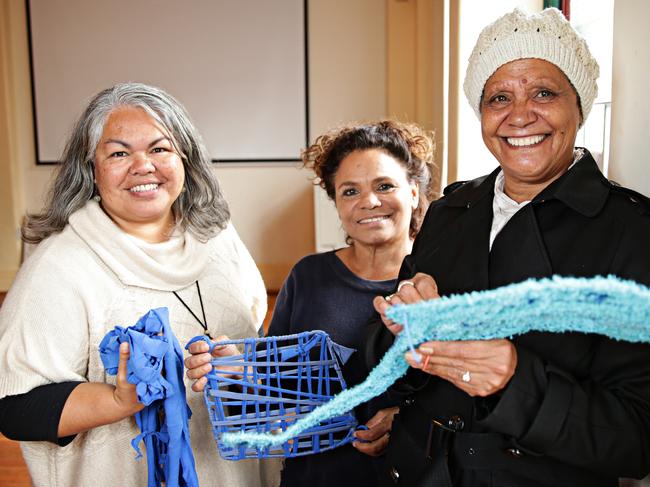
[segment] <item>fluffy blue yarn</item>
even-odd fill
[[[401,333],[380,362],[370,373],[364,382],[342,392],[279,434],[247,433],[223,434],[222,441],[230,446],[246,443],[252,446],[263,447],[282,444],[309,428],[329,418],[342,414],[382,393],[406,372],[409,366],[403,356],[412,345],[431,340],[479,340],[511,337],[532,331],[597,333],[618,340],[633,342],[650,342],[650,289],[636,283],[619,279],[613,276],[589,278],[565,278],[556,276],[550,279],[530,280],[492,290],[456,295],[409,305],[393,306],[387,314],[394,321],[409,327],[409,334]]]

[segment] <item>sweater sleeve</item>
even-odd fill
[[[60,255],[56,252],[34,254],[21,268],[0,310],[0,397],[22,394],[44,384],[71,381],[83,382],[87,380],[89,353],[89,314],[83,293],[93,293],[93,274],[74,268],[74,249],[70,249],[69,255]]]
[[[20,441],[48,441],[61,446],[67,445],[74,439],[76,435],[60,438],[58,436],[58,427],[64,406],[70,394],[80,382],[62,382],[37,387],[24,394],[7,396],[0,400],[0,432],[10,439]]]

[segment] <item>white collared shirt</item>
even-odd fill
[[[490,236],[489,246],[490,250],[495,239],[498,234],[512,217],[522,208],[530,202],[530,200],[518,203],[505,194],[504,189],[504,176],[503,171],[500,171],[495,180],[493,204],[493,217]],[[569,170],[581,159],[584,154],[584,150],[580,149],[574,149],[574,160],[567,170]]]
[[[496,237],[510,219],[522,208],[530,202],[530,200],[518,203],[510,198],[504,191],[504,176],[503,171],[500,171],[495,180],[493,204],[493,217],[490,235],[489,245],[491,250],[492,245]]]

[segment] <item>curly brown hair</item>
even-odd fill
[[[303,151],[302,158],[304,166],[314,170],[317,177],[315,183],[322,187],[331,199],[335,201],[335,187],[334,180],[341,161],[352,152],[374,149],[383,150],[397,160],[405,169],[409,182],[416,183],[419,189],[419,202],[411,217],[409,235],[414,238],[420,227],[430,201],[437,196],[432,175],[435,144],[432,132],[425,131],[416,124],[398,122],[391,120],[382,120],[374,123],[345,125],[319,136],[313,144]]]

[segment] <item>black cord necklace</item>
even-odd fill
[[[195,282],[200,302],[203,319],[202,322],[198,317],[193,311],[179,295],[176,291],[172,291],[181,303],[190,313],[201,326],[203,329],[206,336],[212,340],[212,338],[208,331],[207,321],[206,317],[199,284],[197,279]]]

